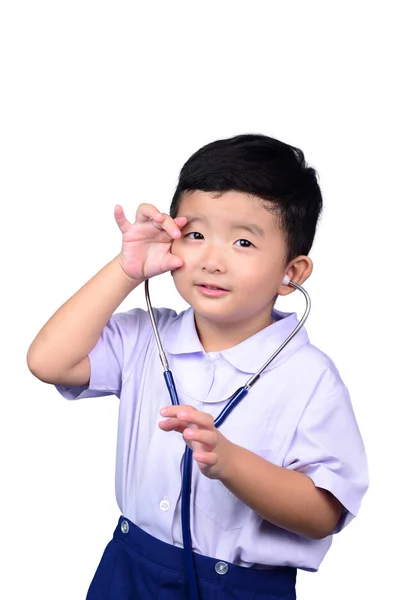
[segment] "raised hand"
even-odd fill
[[[182,259],[170,253],[172,241],[181,236],[181,229],[187,224],[187,220],[184,216],[174,219],[167,215],[160,213],[156,207],[150,204],[140,204],[137,210],[135,222],[131,223],[125,216],[123,209],[120,205],[116,206],[114,212],[115,219],[122,234],[122,248],[119,256],[120,264],[127,275],[135,280],[147,279],[159,274],[177,269],[183,265]]]

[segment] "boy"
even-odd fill
[[[341,530],[357,513],[367,486],[367,469],[364,449],[347,391],[331,359],[310,344],[304,327],[289,343],[219,429],[213,426],[228,397],[265,362],[295,327],[298,317],[273,309],[277,296],[290,294],[294,289],[281,283],[285,275],[300,286],[311,274],[313,265],[309,255],[323,202],[315,171],[306,165],[302,151],[263,135],[244,135],[212,143],[200,149],[184,164],[168,217],[149,204],[139,205],[134,225],[128,222],[120,205],[115,208],[115,218],[122,233],[122,251],[56,312],[35,338],[28,352],[28,367],[40,380],[54,384],[66,399],[115,394],[120,398],[116,479],[117,500],[122,514],[112,540],[106,549],[88,592],[87,600],[187,599],[180,524],[181,461],[186,443],[193,449],[191,532],[200,599],[295,599],[296,569],[316,570],[331,544],[332,534]],[[140,309],[113,315],[125,296],[148,278],[171,270],[176,288],[191,307],[179,315],[167,308],[156,310],[157,322],[180,398],[181,405],[171,407],[148,314]]]

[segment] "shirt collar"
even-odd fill
[[[296,313],[286,313],[273,309],[273,317],[277,320],[274,324],[267,327],[235,346],[226,350],[221,351],[221,355],[238,370],[247,373],[254,373],[263,365],[291,333],[299,322]],[[178,316],[171,324],[166,333],[164,344],[165,349],[168,353],[176,355],[192,353],[204,353],[204,349],[199,339],[195,324],[193,308],[189,308]],[[310,341],[304,326],[268,367],[266,371],[273,369],[283,362],[299,348]]]

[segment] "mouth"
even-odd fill
[[[195,284],[199,287],[200,287],[211,290],[215,290],[227,292],[228,290],[219,286],[212,284],[206,283],[202,283],[200,284]]]
[[[203,283],[201,284],[196,284],[197,288],[202,295],[211,298],[217,298],[225,295],[229,293],[229,290],[213,284],[207,283]]]

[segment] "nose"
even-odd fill
[[[210,244],[204,249],[204,253],[202,257],[202,270],[211,273],[225,273],[227,270],[227,264],[224,255],[223,249],[218,245],[214,244]]]

